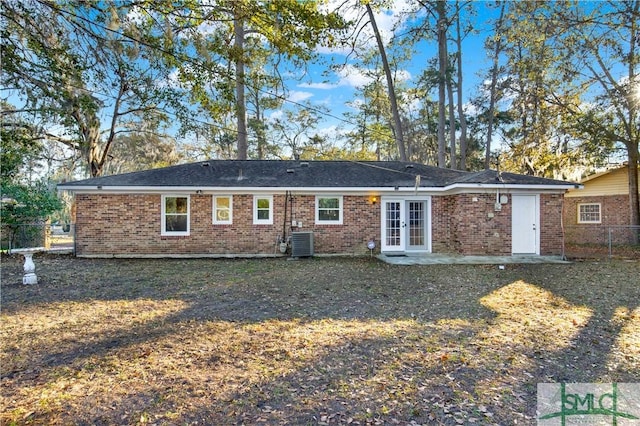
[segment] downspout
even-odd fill
[[[293,218],[294,206],[294,200],[292,195],[290,194],[289,200],[290,204],[290,214],[291,218],[290,222],[292,223]],[[292,225],[291,232],[293,232],[293,227]]]
[[[287,221],[287,212],[288,214],[287,203],[289,197],[290,199],[290,192],[286,190],[285,194],[284,203],[284,212],[283,225],[282,236],[279,245],[279,249],[282,254],[285,254],[287,249],[286,229]]]
[[[568,260],[566,259],[565,250],[565,230],[564,223],[565,203],[564,196],[566,193],[566,189],[565,192],[562,197],[561,206],[561,216],[560,220],[561,230],[562,239],[561,244],[561,259],[564,260]]]

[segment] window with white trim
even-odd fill
[[[315,220],[316,224],[343,224],[343,196],[316,196]]]
[[[273,196],[254,196],[254,205],[253,210],[254,224],[273,224]]]
[[[601,223],[601,203],[586,203],[584,204],[578,204],[578,223]]]
[[[213,224],[232,224],[232,201],[233,199],[231,195],[222,195],[218,196],[213,196]]]
[[[163,195],[162,200],[161,235],[172,236],[180,236],[189,235],[190,231],[190,197],[187,195]]]

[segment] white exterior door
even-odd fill
[[[428,200],[411,200],[396,198],[382,199],[381,230],[381,251],[386,252],[427,251],[430,249],[430,204]]]
[[[404,200],[396,199],[388,199],[382,201],[381,250],[387,252],[400,252],[405,250],[405,244],[406,235],[404,231],[406,227],[405,216],[405,205]]]
[[[539,199],[537,195],[524,195],[514,194],[512,197],[512,254],[539,254]]]
[[[406,232],[407,250],[414,251],[426,251],[428,242],[428,203],[423,200],[408,200],[406,203]]]

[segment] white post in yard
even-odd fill
[[[11,253],[22,254],[25,259],[24,268],[23,285],[32,285],[37,284],[37,277],[35,273],[35,264],[33,261],[33,254],[45,250],[45,247],[36,247],[38,248],[33,248],[17,249],[11,250]]]
[[[33,253],[24,253],[25,261],[24,265],[24,269],[23,284],[26,285],[30,285],[37,284],[37,277],[35,273],[35,265],[32,259]]]

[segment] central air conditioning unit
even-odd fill
[[[313,256],[314,252],[313,236],[313,232],[293,232],[291,235],[291,257],[308,257]]]

